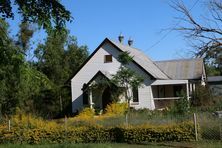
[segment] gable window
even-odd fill
[[[133,87],[132,92],[133,90],[133,102],[139,102],[138,92],[138,88],[137,87]]]
[[[108,63],[112,62],[112,55],[105,55],[104,58],[104,63]]]

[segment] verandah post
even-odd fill
[[[193,116],[194,125],[195,131],[195,140],[198,141],[198,137],[197,126],[197,120],[196,113],[194,113]]]

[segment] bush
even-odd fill
[[[193,141],[195,136],[194,135],[194,128],[193,124],[189,122],[179,124],[163,126],[156,126],[144,125],[128,127],[110,127],[108,128],[95,126],[81,127],[76,128],[74,127],[65,128],[61,126],[56,128],[39,128],[37,127],[32,129],[15,127],[9,132],[6,127],[2,125],[0,127],[0,144],[9,143],[21,144],[22,143],[32,144],[55,143],[93,143],[116,142],[139,143],[148,142],[152,142],[175,141]]]
[[[94,109],[88,108],[84,108],[77,117],[77,118],[82,119],[90,119],[94,117],[95,113]]]
[[[187,97],[185,93],[183,92],[182,91],[179,95],[180,97],[177,101],[176,99],[174,106],[170,109],[173,114],[178,114],[183,115],[189,112],[189,107],[190,107],[188,98]]]
[[[194,93],[193,99],[191,101],[191,105],[196,107],[197,106],[205,107],[206,106],[210,106],[214,105],[214,101],[211,94],[210,89],[206,86],[197,85],[196,89]]]
[[[105,110],[105,114],[111,116],[115,116],[118,115],[116,116],[123,115],[124,115],[127,110],[127,103],[112,103],[108,105],[107,106]]]

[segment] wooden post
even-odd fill
[[[89,89],[89,96],[90,104],[90,108],[93,109],[93,105],[92,96],[92,89]]]
[[[195,140],[198,141],[198,137],[197,128],[197,120],[195,112],[193,115],[194,124],[195,132]]]
[[[64,120],[65,122],[65,129],[67,132],[67,116],[66,115]]]
[[[8,123],[8,129],[10,132],[11,128],[11,122],[9,118]]]
[[[222,140],[222,119],[219,120],[221,121],[219,126],[220,128],[220,140]]]
[[[63,111],[62,98],[60,94],[59,98],[60,102],[60,111],[62,112]]]

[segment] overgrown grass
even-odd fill
[[[140,125],[144,124],[155,125],[166,125],[183,122],[186,121],[193,121],[192,114],[181,115],[177,114],[173,114],[167,111],[159,111],[157,110],[153,111],[146,109],[142,109],[144,110],[131,110],[128,116],[128,124],[131,125]],[[71,126],[82,126],[95,124],[98,125],[105,127],[109,127],[125,125],[126,123],[126,119],[125,115],[121,114],[120,115],[110,116],[109,115],[95,116],[91,118],[81,118],[81,120],[80,120],[77,118],[68,119],[68,125]]]

